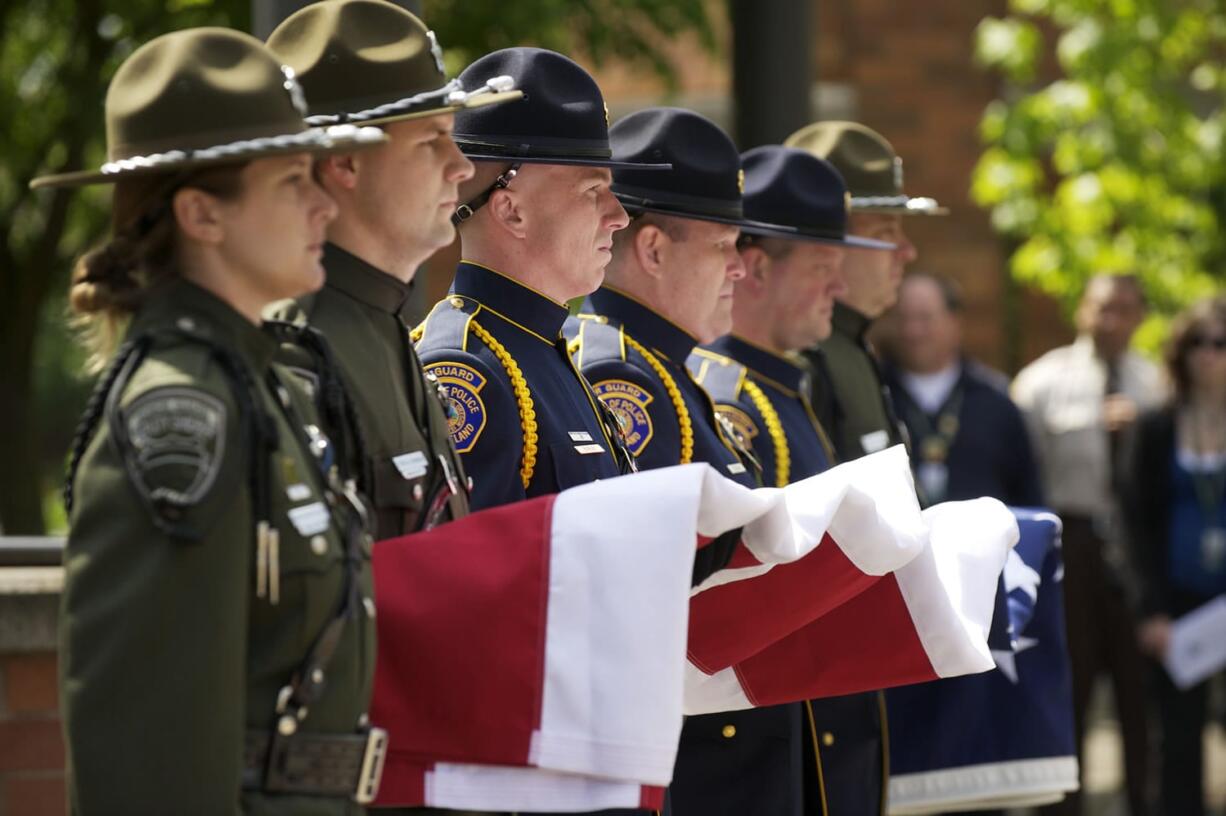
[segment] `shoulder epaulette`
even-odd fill
[[[467,298],[456,295],[450,295],[437,303],[423,321],[410,332],[410,338],[417,347],[420,354],[433,349],[453,349],[466,350],[470,322],[480,308],[480,304]]]
[[[748,370],[744,365],[728,357],[698,347],[687,360],[687,365],[696,382],[703,387],[717,404],[732,404],[738,401],[747,378]]]
[[[577,330],[573,341],[575,349],[571,352],[574,357],[576,366],[581,370],[585,367],[599,362],[622,360],[626,360],[626,348],[624,331],[621,326],[613,325],[603,316],[580,313],[575,322]]]

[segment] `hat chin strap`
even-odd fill
[[[506,188],[519,171],[522,163],[513,163],[506,171],[499,175],[491,186],[468,202],[457,207],[451,218],[452,225],[457,226],[469,219],[482,207],[486,204],[491,196],[498,190]]]

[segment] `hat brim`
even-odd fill
[[[104,169],[71,172],[37,177],[30,182],[30,189],[69,187],[111,183],[130,178],[246,162],[257,159],[301,153],[317,156],[352,152],[388,142],[388,136],[375,126],[337,125],[323,128],[311,128],[297,133],[246,140],[190,151],[174,151],[129,159],[104,165]]]
[[[475,94],[461,103],[444,105],[422,109],[410,110],[400,113],[366,119],[350,116],[327,116],[327,118],[364,126],[381,126],[406,121],[421,119],[448,114],[453,114],[459,111],[519,100],[525,97],[522,91],[512,90],[510,91]],[[322,114],[319,119],[325,118]]]
[[[628,200],[622,196],[616,195],[619,201],[627,212],[633,214],[652,213],[671,216],[679,218],[731,225],[740,227],[744,229],[751,226],[765,227],[770,226],[742,218],[728,216],[693,210],[686,210],[682,208],[640,203],[634,200]]]
[[[883,250],[894,250],[898,246],[892,243],[851,235],[838,238],[806,231],[798,227],[760,222],[750,222],[741,228],[744,233],[763,237],[772,237],[860,249]]]
[[[929,197],[914,197],[904,195],[900,196],[881,196],[851,197],[851,211],[858,212],[923,216],[941,216],[948,215],[950,210]]]
[[[487,153],[478,151],[468,152],[460,142],[459,147],[466,157],[472,161],[497,162],[512,164],[545,164],[550,165],[603,167],[613,170],[619,169],[634,170],[672,170],[672,163],[641,164],[589,157],[579,157],[563,155],[545,156],[540,155],[522,156]]]

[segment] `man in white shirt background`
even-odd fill
[[[1127,570],[1119,529],[1116,491],[1121,436],[1141,410],[1160,404],[1166,392],[1160,368],[1129,348],[1134,332],[1145,316],[1146,300],[1139,280],[1133,275],[1101,275],[1089,280],[1076,315],[1078,337],[1072,344],[1052,350],[1021,370],[1013,384],[1012,395],[1025,414],[1040,465],[1045,495],[1064,521],[1065,600],[1079,750],[1083,745],[1087,709],[1096,679],[1104,673],[1109,676],[1123,737],[1126,788],[1132,816],[1148,813],[1150,765],[1143,664],[1135,639],[1136,623],[1125,594]],[[1058,808],[1061,813],[1079,813],[1079,797],[1071,796]]]

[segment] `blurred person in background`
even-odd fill
[[[962,348],[962,298],[953,281],[923,272],[913,272],[904,277],[894,318],[897,336],[884,374],[897,414],[906,427],[911,441],[913,466],[926,503],[990,496],[1014,506],[1033,507],[1043,504],[1037,468],[1021,414],[1007,394],[1007,378],[965,357]]]
[[[1147,299],[1135,275],[1103,274],[1089,280],[1075,317],[1079,334],[1073,344],[1052,350],[1022,370],[1013,383],[1012,395],[1025,416],[1040,465],[1045,496],[1064,521],[1065,599],[1079,757],[1083,769],[1086,714],[1096,678],[1104,672],[1110,676],[1122,732],[1127,796],[1132,816],[1147,813],[1149,762],[1143,666],[1135,635],[1135,620],[1126,598],[1127,569],[1118,534],[1116,492],[1123,432],[1134,422],[1139,411],[1157,406],[1165,394],[1160,368],[1129,349],[1133,334],[1145,316]],[[1080,795],[1071,795],[1056,811],[1063,813],[1079,813]]]
[[[1131,439],[1125,516],[1137,571],[1141,619],[1137,634],[1143,653],[1161,662],[1170,646],[1172,620],[1226,592],[1226,299],[1217,298],[1196,303],[1175,320],[1165,358],[1174,393],[1168,404],[1142,415]],[[1209,679],[1181,692],[1164,670],[1155,666],[1157,699],[1161,725],[1161,811],[1172,816],[1197,816],[1204,813],[1204,763],[1202,737],[1207,717]]]

